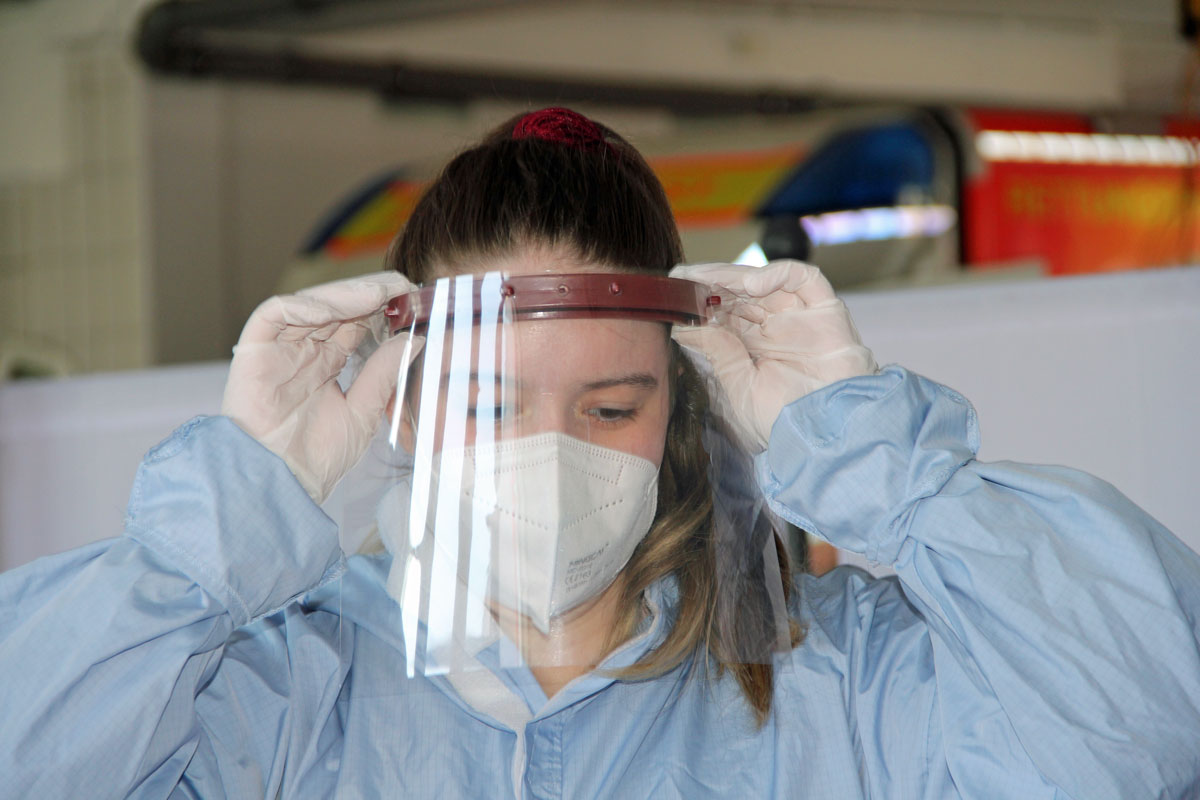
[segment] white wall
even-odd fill
[[[141,78],[127,39],[140,0],[44,0],[0,8],[0,369],[18,359],[36,361],[51,369],[110,370],[149,364],[147,329],[147,262],[145,258]]]
[[[1195,367],[1200,338],[1200,266],[1188,268],[1007,284],[965,286],[847,295],[847,302],[865,339],[883,363],[896,361],[965,392],[980,412],[983,441],[980,457],[1064,464],[1088,470],[1115,484],[1200,551],[1200,493],[1196,492],[1200,430],[1194,397],[1200,396],[1200,372]],[[218,411],[226,364],[211,364],[0,386],[0,568],[11,568],[34,557],[119,533],[131,481],[142,453],[192,415]]]

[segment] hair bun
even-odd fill
[[[513,128],[512,139],[534,138],[546,141],[555,142],[587,150],[602,149],[606,144],[603,131],[595,122],[572,110],[559,107],[552,107],[528,113],[519,119]]]

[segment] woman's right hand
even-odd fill
[[[262,303],[251,315],[235,347],[221,412],[283,459],[313,499],[320,504],[364,452],[395,389],[399,370],[415,356],[420,344],[406,348],[407,336],[385,341],[371,357],[345,393],[336,380],[350,356],[374,326],[382,325],[382,313],[389,300],[414,289],[414,284],[397,272],[382,272],[313,287],[293,295],[275,296]]]
[[[713,398],[748,450],[753,453],[765,451],[773,425],[785,405],[836,381],[879,371],[873,356],[863,344],[843,302],[817,267],[793,260],[777,260],[761,268],[727,264],[706,264],[678,266],[669,274],[708,285],[722,300],[717,324],[693,328],[676,328],[672,335],[680,345],[708,361],[723,396]]]

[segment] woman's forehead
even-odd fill
[[[505,324],[504,337],[516,347],[529,352],[544,352],[548,357],[557,352],[570,352],[589,359],[650,357],[668,352],[669,332],[667,324],[659,322],[614,318],[586,318],[582,319],[559,319],[531,320]]]
[[[502,376],[526,383],[548,386],[581,386],[606,382],[645,385],[647,376],[664,384],[670,357],[668,329],[663,323],[618,319],[553,319],[501,323],[495,326],[473,326],[470,359],[461,351],[456,359],[450,351],[466,343],[448,331],[445,342],[446,351],[439,355],[446,373],[470,374],[477,379],[486,379],[487,375]],[[437,348],[426,346],[427,354],[433,354]]]

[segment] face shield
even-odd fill
[[[399,603],[407,675],[455,674],[484,667],[592,666],[596,640],[609,636],[615,622],[629,612],[623,572],[632,561],[656,559],[642,544],[667,551],[671,540],[704,542],[718,616],[727,629],[762,630],[756,634],[727,637],[725,660],[764,661],[786,644],[788,626],[772,525],[753,481],[749,460],[722,434],[720,421],[707,418],[690,435],[704,456],[692,483],[711,487],[713,510],[690,538],[675,530],[690,516],[678,506],[678,487],[660,488],[660,475],[680,445],[667,440],[680,381],[690,371],[672,349],[670,326],[711,324],[720,304],[702,284],[659,276],[621,273],[508,275],[490,273],[442,278],[394,300],[387,309],[388,336],[403,337],[408,355],[384,429],[352,476],[355,518],[369,520],[392,559],[386,590]],[[764,600],[744,622],[737,617],[750,586]],[[672,485],[689,478],[672,466]]]

